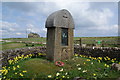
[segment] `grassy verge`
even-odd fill
[[[19,48],[30,47],[43,46],[42,44],[34,44],[34,46],[31,45],[31,44],[27,46],[26,45],[25,43],[21,43],[13,42],[6,42],[1,44],[0,45],[2,50],[12,49]]]
[[[60,67],[55,65],[55,63],[53,62],[48,61],[45,57],[41,57],[40,54],[41,56],[40,52],[39,55],[40,56],[34,57],[35,56],[30,54],[28,55],[24,56],[19,56],[13,59],[14,60],[9,60],[9,65],[5,67],[3,67],[2,74],[3,72],[3,76],[4,80],[6,78],[42,78],[47,80],[48,79],[73,79],[75,77],[79,77],[87,79],[93,79],[91,80],[102,78],[102,79],[105,78],[105,80],[107,80],[109,78],[116,78],[120,77],[120,71],[116,71],[111,69],[111,64],[106,63],[100,58],[97,59],[92,57],[82,56],[83,55],[77,56],[70,60],[63,60],[64,64],[64,66]]]

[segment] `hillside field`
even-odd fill
[[[17,41],[29,42],[33,43],[31,42],[37,42],[46,43],[46,38],[44,37],[40,38],[6,38],[1,40],[7,40],[12,42],[10,42],[0,41],[0,49],[4,50],[9,49],[20,48],[25,47],[30,47],[31,46],[32,48],[31,44],[28,46],[25,45],[27,44],[23,43],[17,43]],[[99,41],[103,41],[103,39],[105,44],[117,44],[118,42],[118,37],[79,37],[74,37],[74,42],[76,45],[78,43],[79,45],[79,42],[80,38],[81,38],[81,43],[84,44],[96,44],[98,40]],[[40,46],[42,45],[38,45],[36,44],[32,47],[36,46]],[[116,47],[113,45],[112,45],[112,47]],[[76,43],[75,42],[76,40]]]

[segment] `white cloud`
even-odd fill
[[[39,27],[37,27],[32,24],[27,24],[26,27],[27,25],[27,30],[28,32],[32,32],[39,33],[41,31],[37,28]]]
[[[6,37],[21,37],[17,35],[22,35],[23,38],[25,36],[24,32],[25,34],[25,28],[21,28],[21,26],[16,23],[12,23],[5,21],[1,21],[3,22],[0,22],[1,25],[2,23],[2,29],[0,30],[1,34],[0,35],[3,35],[1,37],[5,38]]]
[[[15,33],[18,35],[22,35],[22,33]]]
[[[34,32],[38,33],[43,36],[44,35],[45,35],[47,31],[44,26],[45,21],[48,15],[49,15],[53,12],[62,9],[67,9],[72,15],[74,19],[75,25],[75,35],[77,36],[81,36],[83,34],[91,36],[96,32],[96,33],[101,34],[101,29],[103,33],[105,33],[104,35],[108,34],[112,32],[116,32],[117,28],[115,27],[116,23],[117,20],[113,20],[114,23],[115,21],[115,24],[111,24],[111,22],[110,20],[114,18],[112,17],[115,17],[114,11],[112,11],[110,7],[105,6],[105,4],[109,4],[110,3],[105,3],[104,2],[104,7],[100,6],[102,7],[97,6],[97,5],[97,4],[102,5],[100,2],[100,4],[98,3],[90,4],[90,2],[79,2],[67,1],[63,0],[61,1],[49,2],[31,3],[19,3],[15,4],[13,3],[7,6],[15,12],[20,11],[18,12],[23,13],[24,16],[20,16],[20,18],[23,20],[16,23],[10,23],[10,24],[5,25],[7,29],[7,26],[12,26],[6,30],[12,31],[16,31],[20,32],[14,27],[12,27],[13,25],[17,26],[18,24],[17,23],[23,24],[24,23],[25,25],[23,26],[27,27],[27,31],[30,32]],[[93,5],[97,7],[95,8],[97,9],[92,8],[91,5]],[[32,17],[30,16],[34,17],[32,19],[30,18],[29,20],[29,16]],[[18,28],[24,28],[24,30],[26,29],[22,26]],[[89,31],[91,31],[91,35],[89,35]],[[111,32],[107,32],[110,30],[111,30]],[[39,23],[36,22],[39,21]],[[38,26],[41,25],[40,27]],[[24,20],[25,18],[25,22]],[[98,7],[100,8],[97,8]]]
[[[45,28],[43,28],[43,31],[47,32],[47,29]]]

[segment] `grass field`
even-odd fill
[[[42,44],[34,44],[34,46],[31,45],[33,44],[29,44],[27,47],[25,43],[21,43],[13,42],[6,42],[1,44],[0,45],[1,50],[13,49],[18,48],[31,47],[42,46]]]
[[[108,42],[106,43],[117,43],[118,37],[74,37],[74,40],[79,40],[81,38],[82,39],[82,43],[90,44],[91,42],[91,44],[96,42],[93,40],[104,40]],[[46,42],[46,38],[44,37],[42,38],[7,38],[2,40],[6,40],[17,41],[27,41],[40,42]]]
[[[46,38],[4,38],[6,39],[2,39],[4,40],[17,41],[25,41],[38,42],[46,42]]]
[[[11,49],[20,48],[24,47],[28,47],[30,46],[25,46],[25,44],[23,43],[16,43],[16,41],[21,41],[34,42],[39,42],[46,43],[46,38],[45,37],[41,38],[7,38],[2,40],[8,40],[13,42],[11,42],[1,43],[0,46],[1,49],[2,47],[2,50]],[[74,40],[80,40],[80,38],[82,39],[82,43],[85,44],[96,44],[97,42],[95,40],[99,41],[104,40],[105,42],[103,43],[108,44],[114,44],[118,43],[118,37],[78,37],[74,37]],[[115,45],[109,45],[111,46],[107,46],[110,47],[115,47]],[[79,41],[76,42],[79,44]],[[34,45],[37,46],[41,46],[39,45]]]
[[[57,79],[66,78],[71,79],[75,77],[79,77],[88,79],[92,80],[96,79],[103,78],[106,80],[108,80],[110,78],[116,78],[120,77],[120,71],[116,71],[111,69],[111,64],[107,64],[106,62],[103,62],[101,58],[95,59],[97,58],[92,58],[85,56],[79,55],[81,56],[77,56],[70,60],[63,60],[64,64],[64,66],[60,67],[55,65],[55,63],[53,62],[48,61],[45,57],[29,57],[28,58],[29,54],[26,59],[25,55],[23,58],[22,58],[19,56],[21,59],[21,60],[18,61],[18,58],[15,58],[15,60],[11,62],[12,61],[9,61],[9,65],[6,67],[4,67],[5,70],[3,70],[3,73],[6,74],[2,77],[9,78],[43,78],[44,80],[48,80],[48,78],[52,78]],[[7,72],[4,72],[6,70]],[[24,58],[25,57],[25,60]]]

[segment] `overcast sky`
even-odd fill
[[[45,37],[47,32],[46,28],[45,27],[45,22],[48,16],[55,11],[63,9],[67,9],[72,15],[74,20],[75,25],[74,36],[77,37],[90,37],[109,36],[118,36],[118,3],[116,2],[2,2],[2,21],[0,21],[0,24],[2,24],[2,28],[0,31],[1,33],[2,31],[2,37],[5,38],[25,38],[26,36],[26,30],[27,32],[27,33],[32,32],[38,33],[40,36]]]

